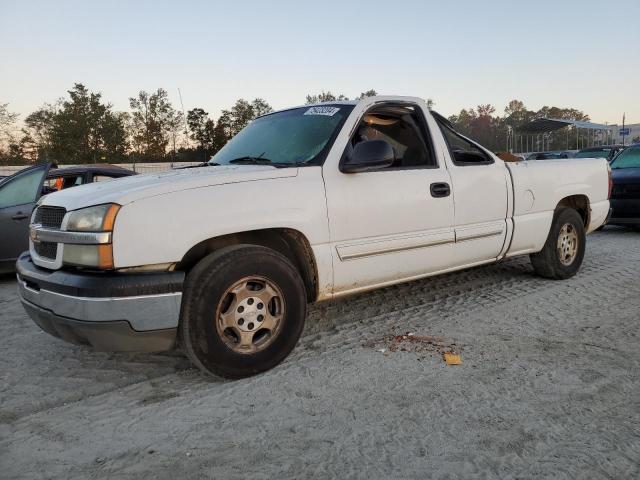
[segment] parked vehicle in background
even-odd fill
[[[61,190],[98,181],[129,176],[135,174],[133,171],[111,165],[101,164],[63,168],[55,168],[51,162],[26,168],[9,177],[0,180],[0,273],[11,272],[15,270],[15,262],[20,253],[28,249],[28,226],[32,211],[36,203],[41,196]]]
[[[560,159],[564,159],[573,158],[573,152],[563,151],[557,151],[553,152],[536,152],[529,155],[525,160],[543,160]]]
[[[608,163],[602,159],[506,163],[475,142],[456,132],[452,124],[415,97],[373,97],[355,101],[302,106],[264,115],[248,125],[213,157],[208,166],[135,177],[46,196],[37,206],[30,229],[30,251],[17,260],[20,297],[26,310],[39,327],[54,336],[101,350],[156,351],[173,348],[178,338],[191,361],[204,371],[233,379],[272,369],[290,353],[303,330],[308,302],[320,301],[496,261],[509,256],[530,255],[535,272],[549,279],[566,279],[577,273],[584,258],[586,235],[604,223],[609,211]]]
[[[502,160],[506,162],[516,162],[525,160],[524,156],[504,151],[497,151],[499,152],[495,152],[495,155]]]
[[[613,188],[611,198],[612,215],[608,223],[615,225],[624,225],[636,228],[640,228],[640,144],[635,144],[628,147],[617,155],[611,163]]]
[[[591,147],[583,149],[577,152],[574,158],[605,158],[610,162],[617,154],[625,148],[624,146],[620,145],[609,145],[603,146]]]

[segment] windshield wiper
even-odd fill
[[[259,156],[245,156],[239,157],[228,161],[228,163],[233,164],[273,164],[274,162],[270,159]]]
[[[205,162],[194,165],[176,167],[173,169],[183,169],[198,168],[212,166],[218,166],[221,164],[217,163],[216,163]]]
[[[261,156],[245,156],[236,158],[228,161],[228,164],[255,165],[268,165],[273,166],[279,168],[299,166],[299,163],[289,162],[276,162],[270,159]]]

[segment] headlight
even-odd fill
[[[69,217],[66,227],[67,231],[82,231],[97,232],[112,231],[116,215],[120,207],[118,204],[106,204],[85,208],[72,212]]]
[[[112,244],[103,242],[110,242],[110,234],[107,239],[101,240],[96,236],[96,244],[78,243],[64,243],[63,263],[70,265],[83,266],[104,269],[113,269],[113,253]],[[111,232],[113,228],[120,205],[114,204],[105,204],[92,207],[84,208],[70,213],[66,227],[67,232]]]

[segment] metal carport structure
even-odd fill
[[[549,150],[550,140],[550,134],[565,127],[573,127],[574,134],[570,136],[571,128],[567,128],[565,149],[570,150],[570,143],[575,137],[575,150],[596,145],[604,145],[612,142],[614,127],[585,121],[549,118],[539,118],[519,127],[513,132],[511,148],[515,151],[524,152],[537,152]],[[595,139],[598,133],[599,138]]]

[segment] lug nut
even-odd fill
[[[262,315],[258,315],[257,317],[257,321],[260,322],[262,322],[264,318],[264,316]]]
[[[247,326],[248,329],[251,330],[254,328],[254,324],[253,323],[249,323]]]
[[[237,323],[239,324],[237,325],[243,325],[244,323],[244,319],[242,318],[240,318]]]
[[[254,302],[253,298],[249,298],[247,301],[248,306],[249,305],[252,305]]]
[[[258,309],[262,309],[264,307],[263,303],[258,303],[257,307]]]
[[[240,314],[241,313],[244,311],[244,307],[243,306],[239,306],[237,310]]]

